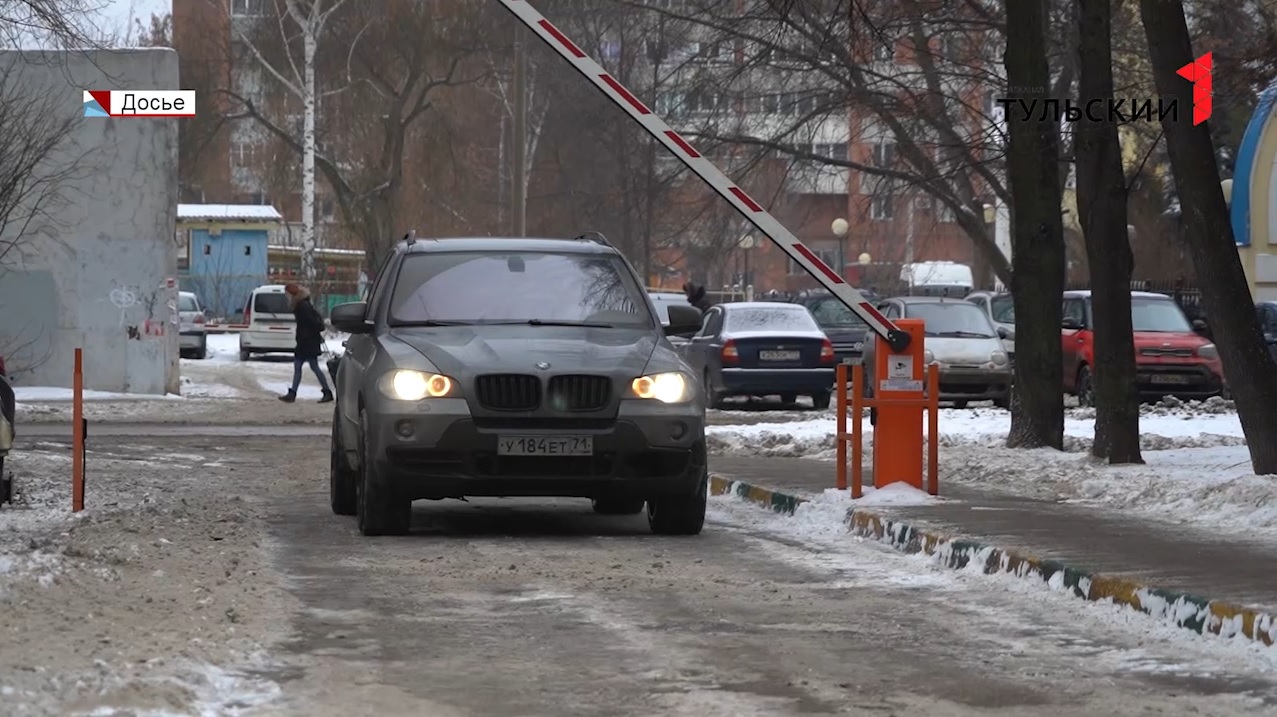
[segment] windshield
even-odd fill
[[[406,257],[398,274],[392,299],[390,317],[393,324],[434,322],[468,324],[472,323],[557,322],[638,328],[653,326],[652,318],[631,271],[618,256],[591,254],[535,252],[502,253],[492,252],[449,252],[417,254]]]
[[[866,323],[839,300],[831,298],[814,302],[809,308],[816,322],[823,328],[868,328]]]
[[[809,311],[804,307],[797,305],[778,305],[774,307],[733,308],[726,311],[724,329],[726,333],[741,332],[768,331],[799,332],[821,332],[819,327]]]
[[[991,300],[990,309],[992,317],[995,322],[1007,324],[1015,324],[1015,319],[1014,302],[1010,295],[996,296]]]
[[[287,296],[283,293],[259,293],[255,295],[252,309],[254,313],[265,314],[292,314],[292,310],[288,302]]]
[[[965,302],[954,302],[950,303],[913,303],[906,305],[909,318],[921,318],[924,322],[926,335],[936,337],[983,338],[992,338],[996,336],[988,318],[976,305]]]
[[[1132,318],[1133,330],[1137,332],[1182,333],[1192,333],[1192,328],[1179,306],[1170,298],[1161,299],[1132,297]]]
[[[198,312],[199,310],[194,296],[190,295],[179,295],[179,312]]]

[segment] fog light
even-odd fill
[[[680,439],[687,433],[687,426],[682,422],[676,422],[671,425],[670,434],[673,439]]]
[[[413,435],[414,431],[413,423],[410,420],[404,419],[395,423],[395,432],[402,438],[409,438]]]

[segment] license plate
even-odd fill
[[[1192,377],[1183,375],[1169,374],[1154,374],[1149,377],[1152,384],[1187,384],[1191,382]]]
[[[763,350],[759,352],[759,360],[772,361],[794,361],[799,359],[801,355],[799,351]]]
[[[497,455],[522,456],[588,456],[593,454],[593,436],[499,436]]]

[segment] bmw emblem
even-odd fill
[[[536,368],[543,370],[548,370],[552,367],[548,362],[540,361],[535,364]]]

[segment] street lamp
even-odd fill
[[[871,255],[867,252],[862,252],[858,257],[858,261],[862,266],[866,266],[870,264],[872,260]]]
[[[987,203],[983,205],[983,216],[986,227],[986,232],[990,243],[997,247],[996,226],[997,210],[995,205]],[[984,288],[985,284],[989,283],[987,267],[989,267],[989,263],[980,260],[980,254],[978,248],[974,253],[980,273],[977,277],[981,284],[978,288]]]
[[[841,277],[845,270],[846,263],[844,250],[845,240],[849,232],[849,222],[844,218],[835,218],[831,224],[831,231],[838,240],[837,258],[838,257],[838,273]]]
[[[757,241],[752,235],[746,234],[740,238],[738,245],[743,251],[743,269],[740,283],[744,285],[745,301],[753,301],[753,283],[750,275],[749,258],[750,250],[756,245]]]

